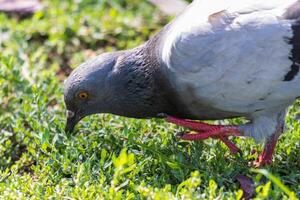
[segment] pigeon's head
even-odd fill
[[[67,117],[66,132],[72,132],[74,127],[80,120],[86,116],[97,113],[101,113],[106,112],[108,102],[110,101],[110,83],[109,85],[110,78],[113,68],[116,63],[118,57],[116,53],[107,53],[101,55],[86,62],[82,64],[74,70],[65,82],[64,87],[64,98],[67,110]]]

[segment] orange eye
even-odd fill
[[[79,98],[83,100],[86,100],[89,96],[87,92],[80,92],[78,95]]]

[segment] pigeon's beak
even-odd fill
[[[69,133],[73,132],[75,126],[80,120],[79,116],[76,115],[76,112],[74,112],[69,110],[68,109],[66,114],[67,116],[67,120],[65,128],[65,132]]]

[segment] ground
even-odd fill
[[[177,140],[175,134],[184,130],[161,120],[138,120],[109,115],[96,115],[84,119],[76,129],[74,135],[64,133],[65,111],[63,100],[63,81],[73,68],[88,58],[106,51],[130,48],[140,44],[154,34],[172,18],[165,16],[157,9],[144,0],[104,0],[100,1],[86,0],[70,1],[44,0],[44,9],[31,16],[21,16],[0,14],[0,199],[155,199],[241,199],[243,194],[240,185],[235,178],[239,174],[253,179],[256,189],[255,199],[297,199],[300,195],[300,148],[299,101],[289,110],[285,134],[280,138],[272,166],[262,169],[254,169],[248,164],[257,158],[257,154],[251,150],[261,151],[262,147],[250,139],[238,138],[234,140],[243,151],[243,156],[231,156],[227,147],[215,140],[210,139],[203,142],[189,142]],[[226,124],[241,123],[242,119],[213,122]]]

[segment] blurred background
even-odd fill
[[[0,3],[0,11],[2,6],[2,10],[7,12],[0,15],[0,48],[2,56],[13,55],[26,62],[25,58],[31,61],[30,67],[34,66],[36,74],[40,70],[56,70],[57,75],[62,76],[70,73],[71,69],[90,57],[103,52],[129,48],[139,45],[160,29],[160,27],[167,23],[169,18],[152,4],[145,0],[101,0],[97,1],[89,0],[60,1],[56,0],[50,1],[4,0]]]

